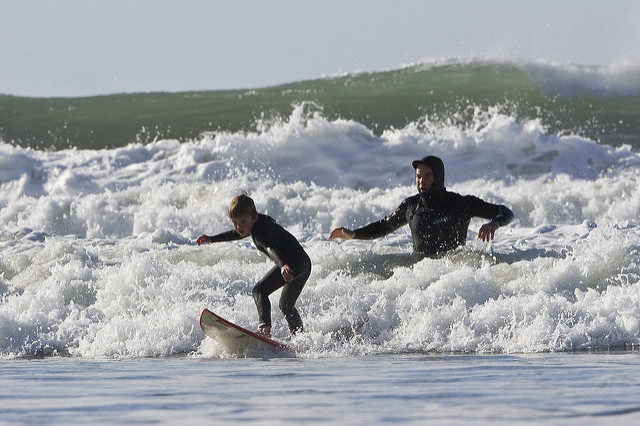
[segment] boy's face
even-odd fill
[[[247,216],[240,216],[231,218],[235,231],[243,237],[247,237],[251,232],[253,226],[257,219],[257,216],[245,215]]]

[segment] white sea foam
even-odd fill
[[[269,214],[299,238],[313,260],[313,272],[297,304],[308,330],[291,341],[300,356],[429,351],[529,352],[638,344],[640,337],[640,156],[626,147],[611,148],[580,137],[550,135],[536,122],[519,123],[494,111],[476,111],[476,125],[466,129],[424,123],[387,131],[379,138],[361,124],[346,120],[329,121],[305,106],[298,107],[289,119],[264,125],[255,133],[218,133],[182,144],[169,140],[108,150],[46,152],[0,144],[0,349],[1,357],[60,354],[88,357],[124,357],[157,356],[191,352],[201,356],[224,356],[222,349],[204,337],[196,321],[205,306],[232,320],[250,327],[256,324],[256,310],[250,294],[252,285],[273,265],[247,241],[197,247],[195,237],[231,229],[226,213],[229,201],[243,190],[250,192],[260,211]],[[473,238],[483,220],[472,219],[467,246],[438,259],[412,260],[408,228],[376,241],[327,242],[326,237],[333,226],[360,226],[388,214],[406,197],[414,194],[412,160],[430,154],[441,156],[446,164],[448,189],[512,207],[516,220],[499,231],[491,246]],[[288,334],[282,315],[273,303],[274,335],[284,339]]]

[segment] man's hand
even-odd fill
[[[355,232],[344,227],[340,227],[335,229],[331,232],[329,237],[328,240],[331,241],[337,238],[345,239],[346,240],[350,240],[354,238],[355,234]]]
[[[281,274],[286,282],[291,282],[294,278],[293,270],[288,266],[290,265],[285,265],[281,267]]]
[[[200,245],[204,243],[210,243],[212,242],[211,237],[210,237],[206,235],[201,235],[196,241],[197,245]]]
[[[481,226],[477,237],[485,242],[488,242],[494,239],[495,232],[500,226],[498,222],[494,220]]]

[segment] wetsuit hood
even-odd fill
[[[434,181],[432,185],[427,194],[433,194],[445,188],[444,185],[444,180],[445,176],[444,165],[441,159],[437,157],[433,156],[426,156],[421,159],[413,161],[412,164],[415,170],[419,164],[423,164],[432,169],[434,177]]]

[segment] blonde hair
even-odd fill
[[[257,213],[254,201],[245,193],[237,196],[232,200],[230,204],[228,213],[230,218],[237,218],[243,216],[247,216],[256,217]]]

